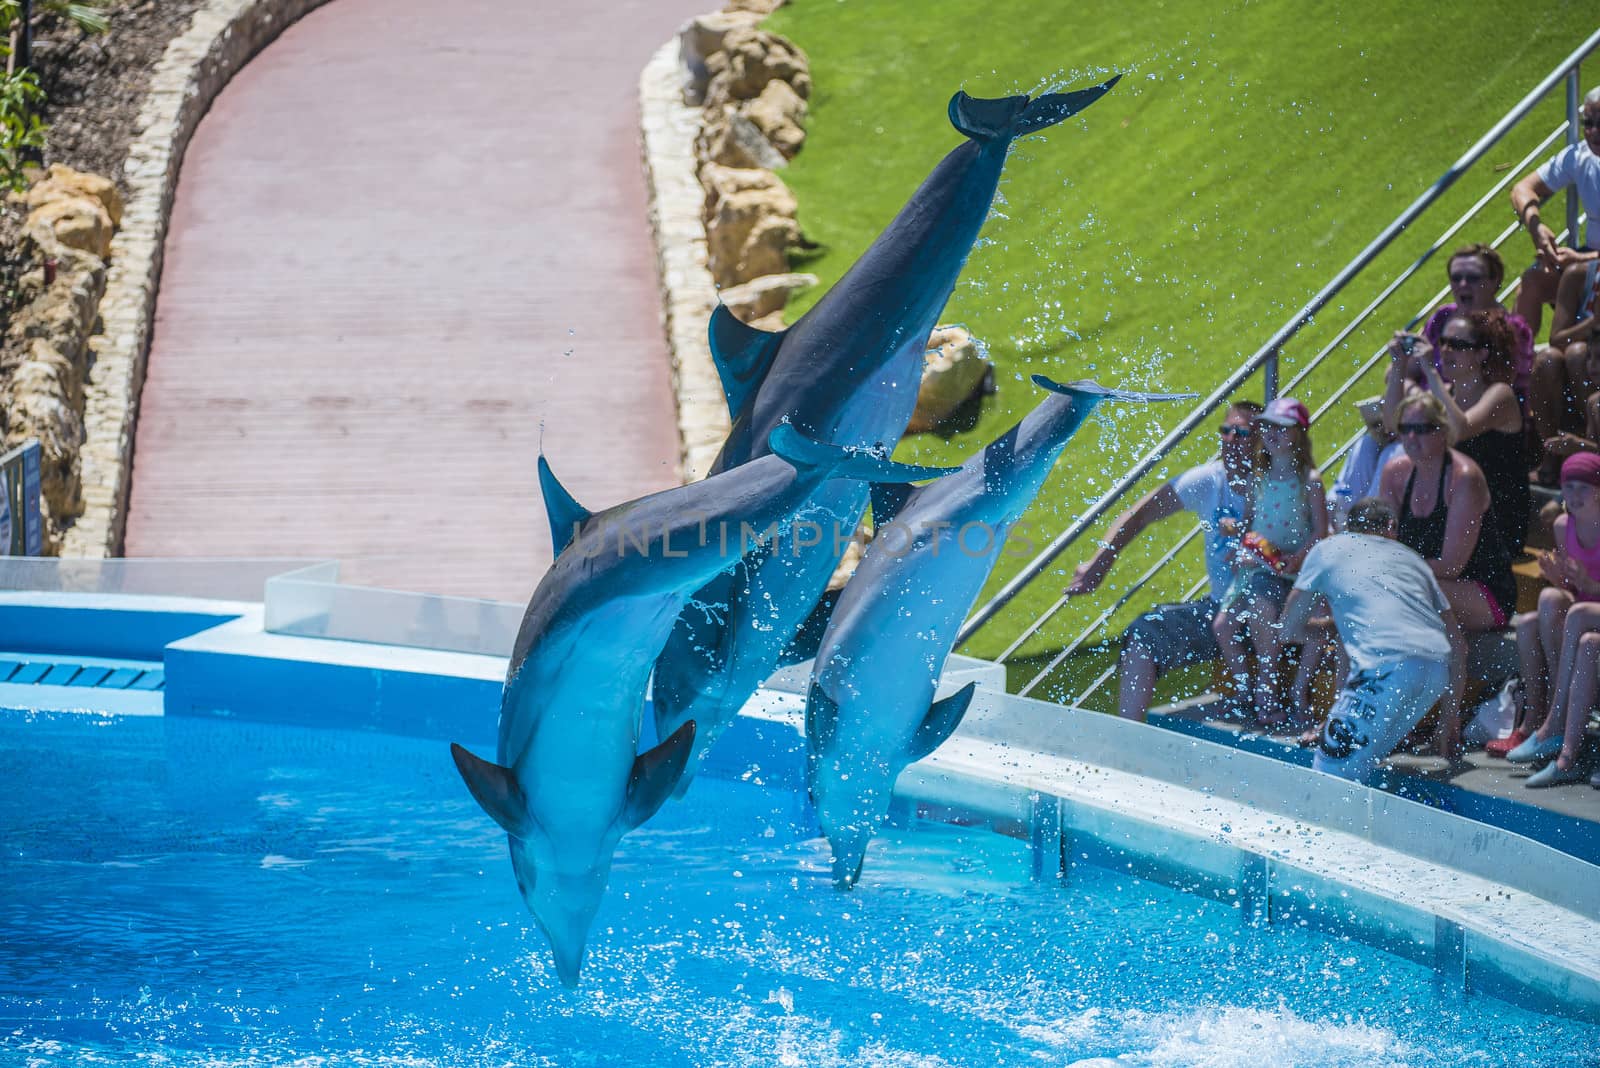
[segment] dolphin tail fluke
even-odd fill
[[[530,828],[525,797],[511,769],[481,759],[457,744],[451,743],[451,753],[458,770],[472,795],[485,810],[507,833],[519,838],[527,838]]]
[[[1158,402],[1196,398],[1199,394],[1193,392],[1159,393],[1122,390],[1104,387],[1091,380],[1079,380],[1063,384],[1040,374],[1033,374],[1031,379],[1037,386],[1055,393],[1089,398],[1143,402]]]
[[[592,514],[579,504],[558,480],[543,454],[538,458],[538,472],[541,489],[551,530],[553,552],[559,555],[576,535],[576,531]]]
[[[652,817],[672,793],[682,777],[692,752],[696,726],[694,720],[688,720],[664,741],[636,758],[628,786],[626,799],[621,819],[628,829],[636,828]]]
[[[908,749],[908,757],[914,762],[927,756],[951,736],[957,728],[969,707],[975,692],[975,683],[970,683],[944,699],[933,702],[927,715],[917,730]]]
[[[972,97],[959,90],[949,102],[949,120],[959,132],[976,141],[1009,140],[1049,127],[1084,110],[1111,89],[1121,79],[1119,75],[1097,86],[1069,93],[1051,93],[1032,99],[1022,95],[989,99]]]
[[[725,394],[730,415],[736,418],[751,394],[755,393],[769,370],[787,332],[767,332],[748,325],[736,318],[726,305],[719,304],[711,315],[708,328],[710,350]]]
[[[828,469],[833,476],[872,482],[907,482],[931,479],[952,473],[959,468],[897,464],[871,450],[826,444],[809,439],[789,424],[781,424],[769,435],[769,446],[773,452],[800,470]]]

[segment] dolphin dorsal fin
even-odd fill
[[[972,682],[945,698],[932,703],[928,713],[917,730],[908,749],[909,759],[914,762],[928,756],[956,730],[970,705],[974,695],[976,682]]]
[[[907,484],[873,482],[870,487],[872,519],[875,528],[880,528],[893,522],[903,508],[914,491],[914,487]]]
[[[558,480],[542,453],[538,461],[538,470],[540,485],[550,526],[554,554],[559,555],[572,540],[577,529],[593,514],[579,504]]]
[[[719,304],[711,315],[708,328],[710,350],[726,397],[730,415],[736,418],[746,402],[764,379],[787,332],[770,333],[748,325],[737,319],[726,305]]]
[[[665,740],[635,759],[629,781],[621,821],[627,829],[636,828],[651,818],[672,793],[683,774],[692,751],[696,724],[690,719]]]
[[[457,744],[451,743],[451,753],[459,772],[473,796],[484,809],[507,833],[519,838],[526,838],[532,828],[523,792],[510,769],[481,759]]]

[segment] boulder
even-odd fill
[[[83,438],[80,377],[72,363],[41,339],[35,341],[28,354],[11,374],[7,443],[14,446],[31,437],[41,441],[41,489],[51,529],[82,513],[83,505],[77,459]]]
[[[108,211],[98,199],[85,196],[61,196],[46,201],[31,211],[24,222],[24,228],[31,231],[36,227],[46,227],[52,232],[56,240],[67,247],[88,252],[102,259],[109,259],[111,242],[115,227]]]
[[[777,313],[781,315],[789,297],[793,292],[816,285],[819,280],[815,275],[803,273],[784,273],[758,277],[748,282],[722,290],[719,294],[720,301],[742,322],[752,323]]]
[[[35,209],[53,200],[63,199],[86,198],[99,202],[106,212],[113,228],[120,226],[123,210],[123,203],[114,183],[109,179],[94,174],[77,171],[61,164],[52,164],[46,175],[35,182],[20,198],[29,210]]]
[[[708,214],[706,220],[708,263],[714,281],[724,290],[765,275],[787,273],[787,250],[800,241],[800,230],[795,218],[797,205],[792,193],[773,174],[723,169],[711,172],[712,188],[708,190]]]
[[[827,592],[835,592],[842,589],[853,575],[867,546],[875,536],[872,527],[863,521],[856,529],[850,541],[826,587]]]
[[[727,12],[749,12],[754,13],[761,17],[765,17],[784,5],[787,0],[728,0],[723,10]]]
[[[803,144],[806,135],[804,124],[807,113],[807,104],[787,81],[774,80],[767,83],[758,97],[740,109],[742,113],[786,159],[793,159]]]
[[[686,101],[693,106],[704,100],[706,88],[714,72],[707,67],[709,58],[721,52],[726,34],[735,29],[753,27],[762,18],[762,13],[744,10],[727,10],[700,15],[687,22],[679,31],[680,59],[684,68]]]
[[[766,136],[758,126],[736,109],[724,108],[714,114],[708,107],[702,129],[696,141],[697,160],[702,167],[713,164],[740,169],[756,169],[775,170],[786,166],[787,158]]]
[[[966,329],[958,326],[940,326],[930,336],[916,407],[906,433],[919,433],[932,431],[945,422],[962,406],[983,390],[991,369],[989,361]]]
[[[812,85],[805,54],[784,37],[757,28],[743,27],[729,31],[724,37],[722,50],[707,63],[712,75],[705,97],[708,107],[741,101],[753,100],[760,96],[768,83],[776,79],[788,82],[801,99],[809,98]]]
[[[702,214],[702,220],[708,222],[715,215],[718,205],[723,198],[738,193],[754,191],[767,191],[780,198],[787,197],[788,212],[792,214],[796,209],[792,195],[779,177],[769,171],[757,168],[736,168],[715,164],[709,164],[699,173],[706,193]]]

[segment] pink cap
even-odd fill
[[[1562,464],[1560,471],[1560,481],[1585,483],[1600,487],[1600,455],[1592,452],[1578,452],[1568,457]]]
[[[1309,413],[1304,404],[1292,398],[1281,397],[1269,402],[1259,420],[1283,426],[1297,426],[1303,429],[1308,428],[1310,420]]]

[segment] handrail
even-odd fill
[[[1269,399],[1276,389],[1277,353],[1321,310],[1512,128],[1528,114],[1556,84],[1576,72],[1583,59],[1600,45],[1600,30],[1596,31],[1509,111],[1324,286],[1243,363],[1027,565],[967,619],[956,636],[955,644],[958,648],[1049,567],[1060,554],[1101,518],[1198,426],[1229,399],[1256,370],[1265,369]],[[1569,103],[1577,80],[1573,76],[1568,89]]]

